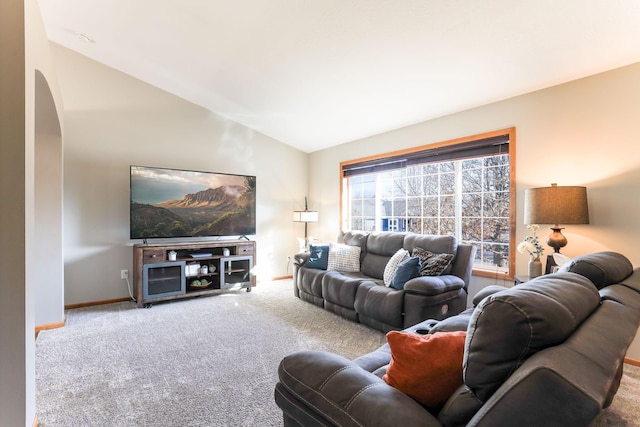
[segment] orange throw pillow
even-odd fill
[[[463,382],[463,358],[466,335],[466,331],[446,332],[437,332],[433,334],[421,335],[396,331],[387,333],[387,339],[390,349],[392,358],[383,380],[393,387],[407,394],[427,408],[433,411],[439,410],[447,400]]]

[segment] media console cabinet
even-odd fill
[[[150,307],[153,302],[157,302],[203,295],[223,293],[229,290],[245,288],[248,293],[255,284],[253,270],[256,248],[255,242],[247,240],[222,241],[146,244],[137,244],[133,246],[133,286],[138,307]]]

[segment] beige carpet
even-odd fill
[[[156,305],[150,309],[138,309],[132,302],[69,310],[65,327],[41,332],[36,342],[36,411],[42,427],[127,427],[282,426],[282,415],[273,398],[278,362],[286,355],[299,350],[321,350],[334,352],[351,359],[373,350],[384,343],[384,334],[341,318],[293,297],[291,280],[262,283],[250,293],[241,291],[219,296],[192,299]],[[620,389],[610,408],[603,412],[595,426],[639,426],[640,410],[638,395],[640,388],[640,367],[626,366]]]
[[[620,387],[610,407],[601,413],[600,417],[594,422],[593,427],[609,426],[622,427],[640,426],[640,367],[627,364],[625,364],[623,375]]]

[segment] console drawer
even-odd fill
[[[148,249],[143,251],[143,264],[145,264],[161,262],[165,261],[164,257],[164,253],[165,251],[161,249]]]
[[[253,245],[238,245],[237,250],[238,251],[237,255],[252,255],[254,251],[253,249]]]

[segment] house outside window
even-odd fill
[[[505,276],[514,266],[513,247],[514,189],[511,183],[515,181],[513,165],[515,149],[515,128],[437,145],[435,149],[429,146],[399,153],[388,153],[378,158],[342,163],[342,221],[343,229],[371,231],[409,231],[422,234],[455,235],[460,243],[472,244],[477,248],[473,274]]]

